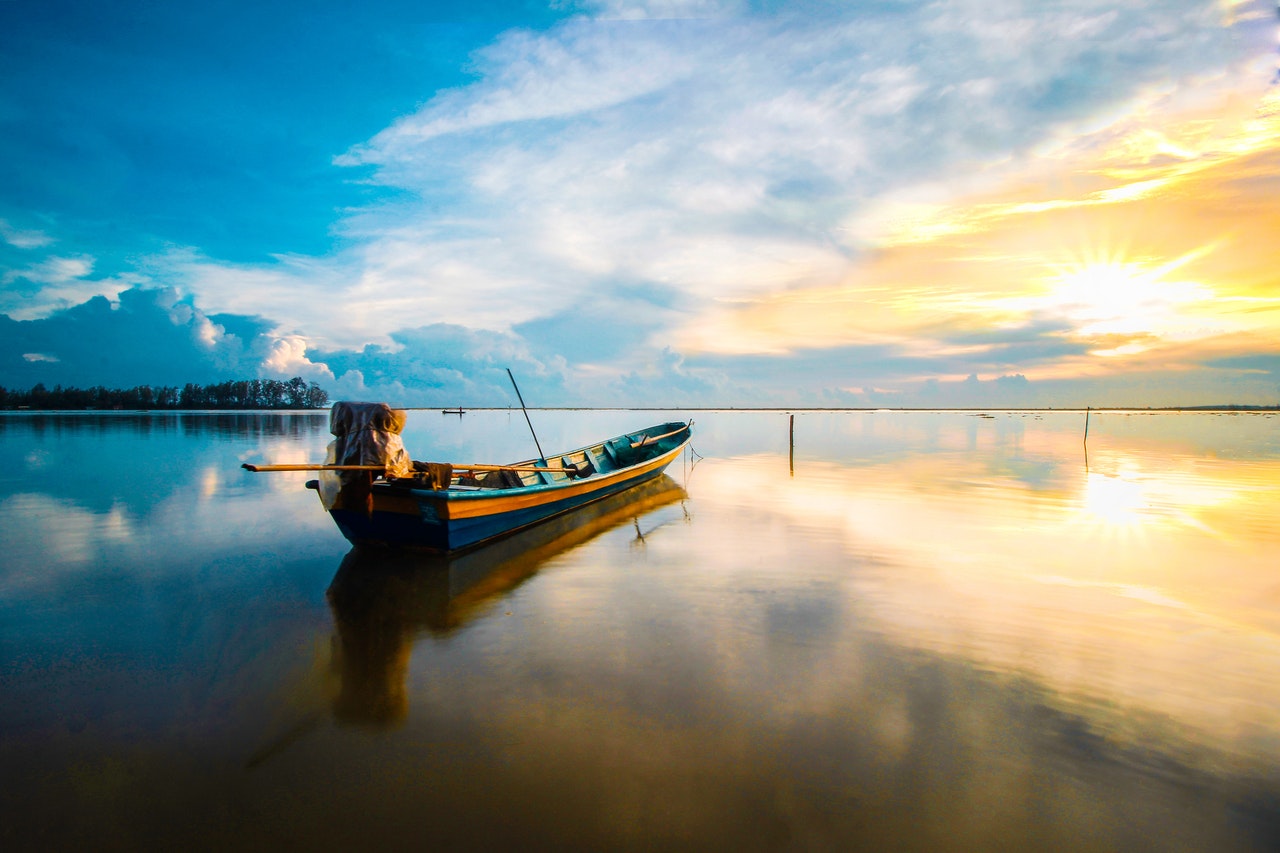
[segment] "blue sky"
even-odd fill
[[[421,3],[108,3],[0,1],[0,386],[168,384],[301,375],[343,398],[383,399],[402,405],[509,405],[508,366],[533,405],[1155,405],[1280,402],[1280,281],[1271,240],[1280,221],[1280,112],[1276,91],[1276,8],[1272,0],[827,2],[593,2]]]

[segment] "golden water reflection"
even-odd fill
[[[994,672],[1028,677],[1052,690],[1064,706],[1087,710],[1093,725],[1119,734],[1132,729],[1137,715],[1184,742],[1259,768],[1280,762],[1280,522],[1280,461],[1171,454],[1166,447],[1100,440],[1085,463],[1078,432],[1038,430],[1021,437],[1006,454],[941,451],[860,465],[813,458],[796,465],[795,476],[780,478],[790,461],[769,455],[710,461],[698,471],[693,492],[697,499],[731,503],[767,493],[772,507],[815,535],[837,537],[849,553],[871,558],[875,569],[852,572],[845,594],[870,606],[879,629],[895,643],[957,657]]]

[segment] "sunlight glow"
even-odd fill
[[[1130,370],[1183,371],[1273,339],[1280,317],[1268,240],[1276,219],[1271,193],[1249,189],[1258,177],[1273,174],[1280,128],[1280,89],[1252,102],[1222,96],[1207,107],[1159,89],[1143,93],[1103,126],[1084,128],[1020,172],[991,171],[984,179],[1005,185],[998,193],[974,193],[979,179],[960,182],[959,196],[936,184],[903,189],[842,224],[844,239],[860,253],[842,281],[824,286],[798,286],[745,301],[718,303],[713,317],[700,316],[677,334],[678,347],[697,352],[774,354],[850,344],[881,347],[901,357],[967,366],[948,375],[1017,372],[1033,382],[1094,377]],[[1018,346],[1001,346],[1004,335],[1024,335]],[[1009,366],[1014,354],[1030,357]]]
[[[1087,337],[1108,335],[1177,333],[1185,324],[1178,315],[1183,308],[1212,300],[1215,294],[1211,288],[1194,282],[1168,282],[1161,279],[1164,273],[1184,263],[1197,253],[1191,253],[1178,261],[1152,270],[1137,262],[1109,261],[1085,264],[1060,275],[1046,300],[1046,307],[1078,323],[1077,334]]]
[[[1092,519],[1113,526],[1127,527],[1140,523],[1142,511],[1150,506],[1140,483],[1115,475],[1090,472],[1086,476],[1084,487],[1081,497],[1083,510]]]

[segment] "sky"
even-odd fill
[[[1030,407],[1280,404],[1280,80],[1276,0],[800,0],[525,0],[324,2],[0,0],[0,387],[132,387],[302,376],[338,399],[374,399],[405,406],[515,406],[510,367],[529,406]]]

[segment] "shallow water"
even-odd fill
[[[1280,848],[1280,424],[1274,414],[1092,413],[1086,447],[1082,412],[798,412],[792,449],[787,412],[694,412],[694,449],[651,488],[455,559],[353,553],[297,474],[247,474],[239,464],[316,461],[327,443],[327,414],[0,415],[0,840],[6,848],[279,847],[476,848],[1263,850]],[[520,412],[484,411],[451,416],[413,411],[404,441],[416,459],[507,462],[536,453]],[[669,412],[532,411],[542,447],[559,450],[680,416]]]

